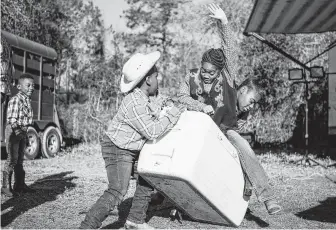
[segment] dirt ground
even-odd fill
[[[80,223],[85,218],[85,213],[107,187],[107,179],[103,161],[101,157],[98,145],[87,145],[83,144],[63,152],[54,159],[41,159],[24,162],[27,175],[27,183],[37,190],[36,194],[24,195],[9,199],[2,196],[1,203],[1,227],[11,229],[75,229],[79,227]],[[269,216],[264,206],[256,201],[254,194],[250,201],[249,210],[239,228],[265,228],[272,229],[277,228],[287,229],[291,228],[320,229],[336,229],[336,182],[331,180],[336,177],[335,167],[323,168],[319,166],[310,167],[294,164],[289,162],[300,158],[295,154],[273,153],[269,151],[259,156],[260,161],[267,172],[281,204],[284,209],[279,215]],[[230,226],[222,226],[196,222],[185,216],[181,223],[176,220],[172,221],[169,217],[169,209],[148,213],[149,224],[157,228],[198,229],[231,228]],[[130,207],[135,185],[135,180],[131,180],[128,192],[118,211],[114,211],[104,222],[102,228],[107,229],[122,228],[125,221]],[[321,161],[327,165],[336,164],[331,160],[325,159]],[[0,162],[3,169],[4,160]]]

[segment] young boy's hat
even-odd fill
[[[161,54],[159,51],[157,51],[147,54],[136,53],[124,64],[122,72],[123,74],[121,79],[120,88],[120,89],[122,93],[126,93],[132,90],[146,75],[160,58]]]

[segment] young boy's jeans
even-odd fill
[[[266,173],[259,162],[254,152],[247,141],[242,137],[234,130],[227,130],[226,135],[231,144],[237,149],[242,167],[254,189],[257,197],[260,202],[264,202],[268,200],[274,199],[274,192],[269,183]]]
[[[123,149],[121,149],[114,145],[112,141],[105,135],[102,141],[101,140],[102,154],[104,159],[109,185],[108,183],[108,188],[87,213],[85,218],[80,227],[83,228],[99,228],[108,215],[111,210],[121,202],[127,191],[133,167],[134,164],[140,152],[133,152]],[[133,199],[132,206],[129,213],[128,220],[140,224],[145,222],[146,214],[153,189],[146,181],[139,176],[137,183],[137,187]]]
[[[8,155],[4,168],[4,169],[8,174],[10,171],[14,171],[14,167],[18,164],[23,164],[24,158],[24,149],[26,145],[27,139],[26,137],[20,137],[16,136],[12,129],[10,125],[7,125],[5,130],[6,148]]]

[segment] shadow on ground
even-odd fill
[[[101,228],[104,229],[119,229],[123,227],[125,223],[131,207],[132,203],[132,198],[129,198],[125,200],[118,206],[118,210],[111,211],[110,215],[113,215],[118,216],[118,220],[114,222],[103,227]],[[148,222],[153,216],[161,217],[175,221],[177,221],[171,218],[170,211],[175,207],[171,204],[167,204],[156,209],[155,207],[151,209],[151,207],[149,207],[149,212],[148,210],[147,215],[146,222]],[[245,217],[246,220],[255,222],[259,227],[264,228],[269,227],[269,224],[263,220],[259,217],[254,215],[250,209],[247,209],[247,211]],[[208,222],[194,220],[188,216],[184,214],[182,214],[182,220],[180,221],[187,221],[203,223],[207,223]],[[231,227],[233,226],[227,225],[220,225],[223,227]]]
[[[118,220],[110,224],[103,227],[101,228],[104,229],[118,229],[123,227],[129,214],[130,209],[132,204],[132,198],[128,198],[122,202],[121,203],[118,207],[118,210],[111,211],[110,215],[113,215],[118,216]],[[153,216],[157,216],[166,218],[170,218],[170,211],[172,206],[168,206],[170,207],[162,207],[162,209],[150,209],[153,207],[149,207],[147,214],[146,222],[148,222]]]
[[[1,212],[2,210],[1,221],[1,227],[5,227],[11,223],[19,216],[27,211],[47,202],[56,200],[58,195],[62,194],[68,189],[74,188],[76,185],[71,181],[78,177],[65,177],[69,174],[73,173],[73,171],[70,171],[61,173],[48,176],[38,180],[29,186],[37,191],[29,194],[23,194],[16,196],[12,198],[8,198],[2,197]],[[5,210],[9,209],[9,211]]]
[[[147,213],[147,219],[146,221],[150,220],[152,217],[156,216],[165,218],[170,219],[173,221],[177,221],[179,220],[178,216],[172,217],[170,211],[175,208],[174,204],[169,202],[167,202],[167,204],[163,207],[161,209],[152,211]],[[269,227],[269,224],[263,220],[259,217],[253,214],[251,210],[248,208],[245,215],[244,219],[255,222],[258,226],[263,228],[265,227]],[[193,219],[184,213],[181,212],[181,216],[180,217],[182,218],[180,224],[184,221],[196,222],[201,223],[208,224],[212,224],[216,226],[227,227],[233,227],[232,225],[228,224],[213,224],[215,223],[199,220],[197,220]]]
[[[63,139],[65,147],[73,147],[83,142],[83,140],[77,138],[69,137],[64,137],[64,139]]]
[[[295,215],[304,219],[308,220],[312,220],[322,222],[336,223],[335,212],[336,214],[336,197],[329,197],[325,200],[320,202],[320,205],[314,207],[296,214]]]
[[[254,222],[260,227],[264,228],[269,227],[269,223],[266,222],[259,217],[254,215],[250,209],[248,208],[244,218],[249,221],[253,221]]]

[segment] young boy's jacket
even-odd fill
[[[106,132],[107,135],[115,145],[122,149],[125,149],[133,151],[140,151],[147,140],[154,140],[162,135],[176,124],[181,113],[179,109],[175,107],[168,111],[161,117],[156,116],[157,112],[154,110],[150,103],[149,97],[144,94],[139,88],[135,88],[132,92],[125,96],[117,113],[109,124],[108,129]]]

